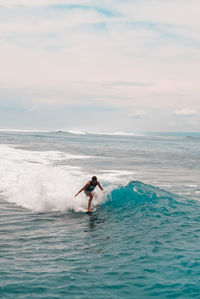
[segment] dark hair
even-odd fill
[[[93,181],[97,181],[97,177],[95,176],[93,176],[92,179]]]

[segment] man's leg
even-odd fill
[[[88,205],[88,211],[93,211],[91,209],[91,205],[93,197],[92,193],[91,193],[87,196],[89,196]]]
[[[97,193],[94,191],[92,191],[93,196],[96,200],[97,196]]]

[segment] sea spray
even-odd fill
[[[60,165],[57,163],[72,159],[86,159],[91,157],[83,156],[79,156],[71,155],[56,151],[38,152],[40,151],[29,151],[18,149],[8,146],[0,145],[0,152],[1,156],[0,165],[0,172],[1,178],[0,185],[0,189],[3,193],[7,201],[14,203],[23,207],[37,211],[49,211],[56,210],[63,211],[72,209],[76,211],[84,211],[87,207],[87,201],[85,196],[82,192],[78,197],[74,198],[75,193],[88,181],[89,174],[83,172],[80,168],[67,165]],[[96,201],[97,203],[103,197],[99,195]]]

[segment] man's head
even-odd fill
[[[97,182],[97,177],[95,176],[92,177],[92,182],[95,183]]]

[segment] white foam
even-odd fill
[[[189,184],[185,185],[186,187],[197,188],[199,186],[196,184]]]
[[[139,135],[135,133],[123,132],[88,132],[88,134],[100,135],[104,135],[117,136],[135,136]]]
[[[69,154],[64,152],[56,151],[28,151],[14,148],[12,145],[7,145],[1,144],[0,147],[0,152],[1,156],[12,156],[15,161],[24,161],[40,163],[46,164],[50,164],[54,161],[59,161],[73,159],[81,159],[100,158],[98,157],[93,156],[77,155]]]
[[[72,134],[84,135],[88,134],[97,135],[102,135],[119,136],[139,136],[142,135],[138,133],[126,132],[119,131],[115,132],[98,132],[92,131],[80,130],[76,130],[72,129],[70,130],[66,129],[68,130],[62,130],[59,132],[64,132]]]
[[[130,171],[126,170],[122,171],[123,170],[102,170],[100,171],[101,175],[101,179],[108,182],[112,184],[120,184],[124,185],[128,183],[130,181],[136,179],[134,178],[135,172]]]
[[[126,136],[135,136],[135,134],[126,132],[115,132],[111,133],[107,133],[113,135]]]
[[[83,135],[87,134],[87,132],[80,130],[65,130],[61,132],[64,132],[72,134]]]
[[[87,199],[83,193],[74,199],[74,195],[88,180],[90,174],[83,172],[80,168],[67,165],[56,165],[55,161],[66,159],[75,159],[77,156],[67,154],[57,151],[49,151],[43,152],[37,151],[28,151],[14,148],[7,145],[0,145],[0,178],[0,191],[3,193],[5,200],[16,204],[23,207],[37,211],[51,211],[55,210],[60,211],[64,211],[72,209],[76,211],[84,211],[87,207]],[[103,197],[99,195],[98,200],[103,200]],[[84,156],[78,156],[79,159],[86,157]]]

